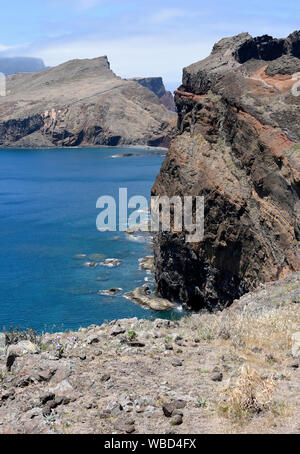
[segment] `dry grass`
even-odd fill
[[[240,372],[235,385],[226,387],[221,394],[219,406],[220,411],[226,416],[235,421],[239,422],[243,422],[253,416],[270,410],[274,404],[272,397],[275,389],[275,384],[271,378],[262,379],[259,373],[255,370],[246,365],[242,365]]]
[[[259,361],[258,355],[251,354],[253,349],[261,349],[267,354],[274,353],[274,356],[280,361],[291,347],[291,338],[293,333],[299,330],[300,322],[300,305],[290,304],[286,304],[279,308],[270,308],[256,312],[247,311],[243,312],[225,311],[221,313],[212,314],[206,313],[199,318],[189,318],[187,322],[190,328],[193,332],[193,336],[209,342],[217,341],[220,347],[224,346],[228,350],[229,346],[240,354],[247,357],[250,363]]]
[[[197,317],[191,317],[187,319],[186,326],[193,338],[198,337],[202,342],[206,342],[214,352],[214,357],[221,367],[228,367],[229,375],[225,387],[218,391],[215,408],[220,416],[227,419],[231,429],[235,426],[238,431],[243,430],[251,424],[252,430],[268,432],[269,428],[280,427],[295,411],[293,401],[289,396],[287,382],[293,378],[293,372],[288,366],[292,343],[292,334],[299,330],[300,324],[300,305],[289,302],[279,305],[274,303],[256,310],[246,310],[242,311],[228,310],[217,313],[204,313]]]

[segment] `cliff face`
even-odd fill
[[[150,77],[146,78],[136,78],[132,79],[153,92],[160,100],[163,105],[169,110],[176,112],[176,108],[173,96],[171,92],[166,90],[163,81],[161,77]]]
[[[299,197],[300,193],[300,101],[295,84],[300,80],[300,32],[295,32],[286,39],[274,39],[268,36],[253,38],[247,34],[224,39],[215,45],[209,58],[183,69],[183,85],[177,90],[175,99],[178,111],[178,134],[171,144],[167,155],[153,188],[153,195],[199,195],[205,197],[205,236],[201,243],[186,243],[184,234],[160,233],[155,238],[156,286],[160,295],[196,309],[226,305],[261,283],[283,278],[291,272],[299,269],[300,211]]]
[[[11,146],[17,147],[40,146],[134,145],[139,144],[153,146],[167,146],[173,131],[175,114],[167,110],[155,95],[134,81],[123,80],[112,72],[106,56],[90,60],[74,60],[38,73],[18,74],[7,77],[7,96],[0,98],[0,147]]]

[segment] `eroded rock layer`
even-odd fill
[[[184,69],[182,86],[174,93],[178,114],[178,134],[171,144],[167,155],[152,191],[154,195],[197,195],[205,197],[205,236],[201,243],[187,243],[184,233],[159,233],[155,239],[156,286],[161,296],[195,309],[225,306],[260,283],[283,278],[291,272],[299,269],[299,259],[300,221],[299,217],[300,169],[300,98],[298,90],[300,78],[300,32],[295,32],[286,39],[274,39],[268,36],[253,38],[247,33],[224,39],[215,45],[209,57]]]

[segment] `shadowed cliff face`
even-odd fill
[[[146,78],[136,78],[132,79],[153,92],[160,100],[163,105],[169,110],[176,112],[176,108],[173,96],[171,92],[166,90],[163,81],[161,77],[150,77]]]
[[[184,234],[160,233],[155,238],[156,287],[160,295],[194,309],[222,307],[263,282],[281,279],[291,272],[299,269],[300,211],[299,197],[300,193],[300,99],[294,86],[300,78],[300,32],[295,32],[286,39],[277,40],[267,36],[253,39],[248,33],[224,39],[215,45],[211,56],[184,69],[183,74],[183,85],[174,93],[178,114],[178,134],[171,144],[167,155],[153,188],[153,195],[199,195],[205,197],[205,236],[201,244],[186,243]]]
[[[136,82],[124,80],[112,73],[106,56],[94,59],[74,60],[38,73],[17,74],[8,77],[6,87],[7,96],[0,98],[0,146],[26,147],[57,146],[137,145],[168,146],[173,132],[176,115],[165,108],[156,95]]]

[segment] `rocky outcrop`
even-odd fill
[[[137,288],[130,292],[125,295],[129,300],[142,306],[148,309],[155,311],[168,311],[175,308],[175,304],[163,298],[160,298],[152,294],[150,287],[146,284],[143,286]]]
[[[250,433],[274,433],[274,416],[276,420],[276,433],[299,433],[300,402],[299,398],[300,388],[299,374],[300,366],[299,349],[300,297],[299,293],[300,272],[291,275],[284,281],[263,285],[253,293],[245,295],[228,309],[214,313],[191,314],[178,320],[139,320],[135,318],[113,321],[99,326],[93,325],[75,332],[47,333],[40,336],[33,332],[11,331],[0,334],[0,434],[36,434],[40,433],[65,434],[88,433],[92,434],[133,433],[141,434]],[[228,408],[237,408],[239,420],[226,418],[226,397],[223,389],[227,386],[232,392]],[[243,387],[239,386],[240,376],[243,380]],[[263,398],[267,392],[268,406]],[[249,372],[249,382],[246,374],[242,375],[245,370]],[[249,400],[247,383],[251,393]],[[268,388],[272,383],[272,392]]]
[[[163,81],[162,77],[149,77],[147,78],[136,78],[130,79],[136,82],[152,91],[160,100],[163,105],[169,110],[176,112],[176,108],[173,96],[171,92],[166,90]]]
[[[36,146],[56,146],[60,147],[109,145],[107,146],[131,145],[167,146],[173,133],[175,114],[166,109],[156,95],[136,82],[121,79],[111,71],[107,56],[90,60],[74,60],[38,73],[27,73],[8,76],[6,87],[7,96],[0,98],[0,146],[5,147],[10,146],[22,148]]]
[[[42,59],[29,57],[0,57],[0,72],[6,75],[10,75],[19,73],[30,72],[36,72],[44,70],[46,68]]]
[[[196,309],[222,307],[254,288],[260,283],[283,278],[300,267],[299,254],[300,226],[299,212],[300,178],[300,99],[297,92],[297,83],[300,79],[300,32],[295,32],[286,39],[274,39],[268,36],[253,38],[247,33],[224,39],[215,45],[209,57],[184,69],[182,86],[174,93],[178,112],[178,134],[171,144],[167,155],[152,191],[154,195],[199,195],[205,197],[205,236],[201,243],[187,243],[184,233],[159,233],[155,238],[156,288],[162,297],[183,303],[187,307]]]

